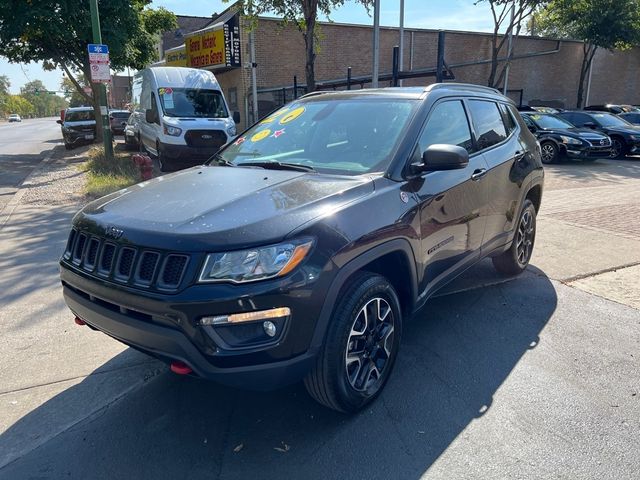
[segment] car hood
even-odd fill
[[[199,166],[138,184],[92,202],[79,213],[73,222],[79,227],[103,236],[108,226],[122,230],[121,241],[157,248],[188,251],[207,250],[218,247],[239,247],[277,242],[302,225],[324,215],[330,215],[343,206],[374,191],[373,180],[369,177],[345,177],[293,171],[269,170],[258,168]]]
[[[604,132],[610,135],[615,133],[635,135],[640,135],[640,126],[631,126],[627,127],[603,127]]]
[[[543,130],[544,133],[549,134],[553,134],[562,135],[574,138],[578,138],[586,140],[599,140],[608,138],[607,135],[598,132],[591,129],[581,128],[567,128],[565,129],[559,128],[555,129],[549,129]]]
[[[68,128],[75,127],[91,126],[95,126],[96,124],[95,120],[89,120],[87,121],[65,121],[63,125]]]

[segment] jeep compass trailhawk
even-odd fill
[[[309,94],[263,119],[221,149],[207,164],[144,182],[93,202],[76,215],[60,267],[65,299],[80,325],[85,324],[135,348],[168,362],[175,373],[190,374],[232,385],[263,389],[303,380],[309,392],[319,402],[338,411],[355,412],[377,396],[390,376],[400,345],[403,322],[437,290],[484,257],[491,257],[498,272],[512,275],[524,271],[531,257],[544,175],[537,143],[509,99],[486,87],[456,84],[438,84],[423,88],[400,88]]]

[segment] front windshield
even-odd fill
[[[597,113],[592,115],[601,126],[608,127],[628,127],[632,125],[630,123],[615,115],[608,113]]]
[[[95,120],[94,115],[94,110],[84,110],[80,111],[67,111],[65,114],[65,122],[74,122],[87,121],[91,121]]]
[[[222,160],[238,165],[250,162],[275,162],[300,164],[324,172],[352,175],[385,170],[390,162],[392,153],[402,133],[417,105],[417,101],[379,98],[360,98],[356,99],[338,100],[316,98],[302,103],[294,103],[277,111],[255,125],[219,154]]]
[[[575,126],[563,119],[555,115],[551,114],[532,114],[528,115],[538,128],[545,130],[558,129],[562,129],[575,128]]]
[[[158,92],[164,115],[172,117],[195,118],[227,118],[228,114],[226,106],[221,92],[214,90],[197,89],[175,88],[159,88]]]

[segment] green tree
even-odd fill
[[[319,13],[329,16],[334,8],[344,5],[345,0],[239,0],[240,7],[243,13],[253,19],[264,13],[271,13],[283,18],[284,22],[295,24],[302,34],[305,43],[306,61],[305,69],[306,83],[308,92],[314,91],[316,86],[314,66],[316,54],[316,43],[318,34],[317,19]],[[356,0],[368,9],[374,0]],[[223,0],[227,2],[232,0]]]
[[[507,66],[512,60],[512,51],[508,52],[508,43],[509,35],[512,35],[512,47],[514,47],[523,26],[526,26],[526,20],[531,17],[535,10],[546,4],[548,0],[477,0],[476,4],[485,2],[489,4],[494,22],[491,44],[491,67],[487,82],[488,86],[496,88],[503,84]],[[501,54],[506,59],[500,67],[500,60]]]
[[[602,48],[610,50],[618,49],[623,50],[628,49],[640,42],[640,0],[551,0],[547,6],[536,13],[535,20],[537,33],[558,38],[569,38],[583,41],[583,51],[576,103],[577,108],[583,108],[585,81],[597,49]]]
[[[41,80],[34,80],[25,84],[21,89],[21,97],[28,101],[33,106],[33,114],[38,117],[45,117],[59,114],[59,110],[66,107],[67,103],[63,98],[54,93],[50,93]]]
[[[16,113],[25,118],[33,116],[35,112],[33,105],[26,99],[19,95],[8,95],[6,99],[6,110],[8,114]]]
[[[45,68],[52,69],[59,67],[63,69],[80,94],[93,105],[98,120],[97,131],[100,136],[102,131],[96,92],[98,85],[92,84],[94,96],[86,95],[76,77],[83,74],[90,79],[90,68],[88,60],[87,45],[93,41],[88,0],[0,0],[0,53],[12,62],[42,61]],[[157,59],[156,43],[158,34],[176,27],[175,15],[163,8],[155,9],[147,8],[152,0],[101,0],[99,6],[103,42],[109,46],[111,68],[117,71],[128,67],[140,69]]]
[[[6,102],[9,95],[9,91],[10,83],[9,78],[5,75],[0,75],[0,118],[7,116],[7,107]]]
[[[80,93],[74,83],[66,76],[61,81],[60,87],[66,100],[68,101],[70,107],[75,107],[94,103],[92,99],[89,103],[84,92],[84,87],[90,87],[83,74],[80,74],[76,80],[83,89],[82,93]]]

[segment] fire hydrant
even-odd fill
[[[153,164],[152,160],[149,156],[141,154],[136,154],[131,157],[133,161],[139,168],[142,181],[151,179],[153,175]]]

